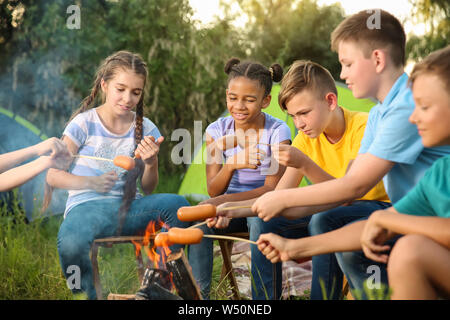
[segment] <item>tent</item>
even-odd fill
[[[186,196],[195,201],[200,201],[209,198],[207,191],[206,180],[206,147],[205,136],[204,134],[202,145],[196,147],[192,158],[193,160],[184,176],[178,192],[178,194]],[[345,107],[350,110],[363,111],[367,112],[375,105],[374,101],[367,99],[358,99],[354,98],[352,92],[348,89],[346,85],[339,82],[336,82],[338,93],[338,104]],[[278,84],[273,86],[271,94],[272,98],[271,102],[268,108],[264,109],[265,112],[273,116],[286,122],[290,129],[291,129],[292,139],[293,140],[297,133],[297,129],[295,127],[292,119],[278,106],[278,94],[281,86]],[[301,185],[305,185],[307,183],[304,179]],[[228,112],[224,112],[222,116],[226,116]]]
[[[0,152],[1,154],[13,151],[33,145],[49,138],[44,134],[35,126],[23,118],[5,109],[0,108]],[[33,179],[19,187],[19,194],[21,199],[20,203],[26,214],[28,220],[31,221],[33,217],[33,212],[37,213],[40,209],[43,201],[44,193],[45,173],[41,173]],[[67,196],[62,190],[55,190],[49,212],[58,213],[63,213]],[[12,200],[13,191],[0,193],[0,200],[7,203],[9,208]]]

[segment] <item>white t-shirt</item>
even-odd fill
[[[134,139],[135,125],[134,121],[126,133],[122,135],[115,134],[108,130],[102,123],[95,108],[93,108],[76,116],[66,127],[63,134],[69,138],[79,147],[78,154],[83,155],[112,159],[119,155],[124,155],[133,156],[135,148],[135,137]],[[116,171],[118,178],[113,188],[107,193],[102,194],[89,189],[75,190],[69,190],[64,216],[65,218],[69,211],[76,206],[87,201],[111,198],[121,198],[123,194],[123,188],[125,181],[125,176],[126,170],[115,166],[111,161],[104,161],[82,158],[75,158],[69,172],[78,176],[99,176],[112,170]],[[152,136],[158,139],[161,135],[155,124],[147,118],[143,118],[143,136]],[[138,192],[136,197],[143,197]]]

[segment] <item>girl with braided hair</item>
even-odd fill
[[[75,158],[69,171],[50,169],[47,175],[47,182],[50,187],[60,188],[69,190],[63,222],[58,233],[58,250],[63,273],[68,277],[68,267],[74,265],[79,267],[81,272],[81,288],[71,289],[75,293],[85,292],[90,300],[96,298],[89,252],[94,239],[117,235],[138,235],[143,233],[150,221],[161,221],[171,227],[185,227],[189,225],[178,220],[176,214],[179,207],[190,205],[183,197],[173,194],[151,194],[158,183],[158,154],[160,145],[164,140],[155,124],[143,115],[144,90],[147,77],[147,66],[139,55],[125,51],[119,51],[105,59],[97,72],[95,81],[90,95],[84,99],[79,109],[74,113],[64,131],[62,140],[66,143],[72,154],[77,154],[112,159],[119,155],[138,156],[134,170],[127,171],[114,166],[111,162],[82,158]],[[145,197],[136,191],[136,181],[139,177]],[[100,93],[102,97],[101,105],[93,108]],[[45,201],[48,205],[51,192],[47,192]],[[175,245],[171,249],[176,250],[181,247]]]

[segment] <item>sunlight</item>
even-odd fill
[[[407,0],[398,0],[394,1],[390,0],[377,0],[375,7],[381,8],[395,15],[399,20],[403,22],[406,34],[412,33],[419,36],[425,34],[427,31],[425,24],[421,23],[418,24],[411,20],[412,4]],[[199,21],[203,26],[211,23],[216,19],[225,17],[220,7],[220,0],[189,0],[189,2],[194,11],[193,18]],[[346,15],[353,14],[362,10],[374,8],[371,2],[365,1],[343,0],[318,0],[318,5],[328,5],[339,2],[344,9]],[[234,25],[237,27],[244,27],[246,22],[248,21],[247,17],[241,16],[234,21]],[[232,13],[239,13],[240,9],[238,3],[233,1],[231,7]]]
[[[194,12],[193,19],[199,21],[203,25],[207,25],[213,22],[217,18],[221,19],[225,16],[220,6],[220,0],[188,0]],[[238,3],[232,0],[230,10],[231,8],[231,14],[236,14],[238,17],[233,21],[233,25],[240,28],[244,27],[248,20],[247,16],[242,14],[241,10]],[[229,3],[231,1],[224,1]]]

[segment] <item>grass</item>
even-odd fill
[[[15,215],[8,215],[4,207],[1,208],[0,221],[0,272],[0,299],[71,299],[72,295],[61,272],[56,246],[56,236],[58,227],[60,223],[60,218],[40,218],[26,225],[24,216],[16,202],[14,208]]]
[[[28,299],[39,300],[66,300],[75,299],[72,293],[68,288],[61,270],[57,248],[57,233],[63,220],[63,216],[39,217],[29,223],[25,223],[25,216],[20,206],[16,189],[9,208],[4,203],[0,209],[0,300]],[[100,248],[98,258],[100,276],[104,297],[110,292],[127,294],[137,292],[139,285],[134,249],[131,244],[121,244],[108,248]],[[214,269],[212,287],[213,294],[215,299],[227,299],[228,281],[219,282],[221,266],[221,256],[214,258]],[[176,193],[180,182],[178,176],[161,177],[156,192],[161,193]],[[146,258],[144,254],[144,263]]]
[[[68,288],[60,267],[56,241],[59,227],[63,220],[63,216],[41,217],[36,218],[31,222],[26,224],[24,215],[17,198],[17,191],[14,191],[14,197],[9,209],[4,203],[0,210],[0,300],[29,299],[42,300],[69,300],[75,298]],[[135,255],[132,244],[122,244],[107,248],[100,248],[98,258],[100,277],[105,298],[109,292],[126,294],[138,292],[139,285]],[[222,258],[220,254],[214,256],[213,272],[211,290],[211,299],[218,300],[229,300],[231,296],[230,286],[227,280],[220,280],[222,264]],[[157,191],[161,193],[176,193],[179,183],[179,177],[173,176],[169,178],[161,178]],[[387,299],[385,287],[380,290],[365,290],[367,295],[371,299]],[[308,299],[308,291],[304,297],[291,297],[291,299]],[[362,294],[354,291],[355,298],[359,298]],[[189,202],[194,205],[194,200]],[[144,263],[146,258],[144,254]]]

